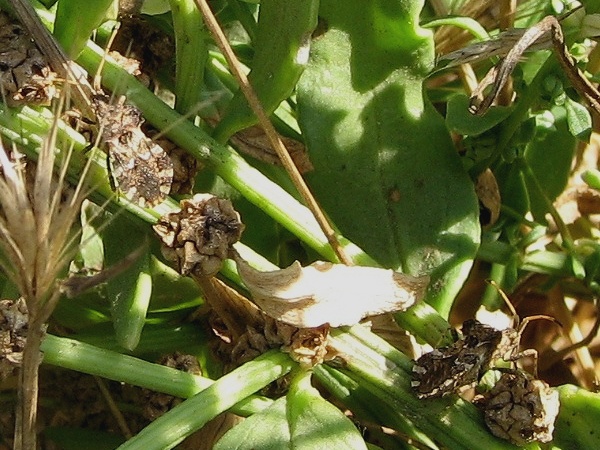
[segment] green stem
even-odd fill
[[[175,93],[176,97],[175,108],[180,114],[194,114],[201,100],[204,72],[208,56],[208,48],[205,41],[204,24],[202,17],[193,0],[170,0],[176,44],[176,82]]]
[[[190,374],[168,367],[151,363],[129,356],[103,349],[71,339],[58,337],[51,335],[46,335],[41,346],[44,356],[44,363],[142,387],[182,398],[188,398],[207,388],[215,382],[207,378]],[[247,396],[232,407],[232,411],[241,415],[249,415],[262,410],[270,405],[272,401],[266,398],[257,396]]]
[[[563,240],[564,247],[570,252],[573,252],[574,246],[573,239],[569,230],[562,218],[554,206],[552,201],[548,197],[539,182],[535,174],[525,159],[523,157],[520,161],[521,166],[524,173],[529,179],[531,183],[544,203],[547,211],[552,217]]]
[[[245,364],[226,375],[193,397],[185,401],[154,421],[135,436],[118,448],[122,450],[140,450],[169,449],[174,447],[193,432],[199,429],[207,422],[273,381],[288,373],[296,364],[285,354],[275,351],[270,351]]]

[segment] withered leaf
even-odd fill
[[[357,324],[364,317],[385,313],[405,310],[423,297],[429,280],[427,276],[417,277],[379,268],[354,266],[353,267],[325,262],[316,262],[304,268],[296,261],[287,268],[269,272],[262,272],[253,268],[237,254],[235,256],[239,274],[251,293],[255,303],[270,317],[300,328],[317,327],[327,323],[334,327]]]

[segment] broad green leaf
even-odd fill
[[[282,450],[291,449],[290,442],[290,434],[286,416],[287,402],[286,397],[282,397],[274,402],[271,406],[262,411],[251,416],[227,432],[216,444],[212,450]]]
[[[321,14],[329,26],[328,31],[313,41],[310,61],[298,85],[299,121],[315,171],[307,178],[320,203],[342,232],[383,265],[412,274],[430,274],[432,279],[427,299],[442,315],[446,315],[471,266],[479,241],[478,207],[472,183],[464,171],[443,120],[423,96],[423,81],[433,64],[433,43],[431,33],[416,26],[422,2],[382,1],[365,2],[328,0],[321,3]]]
[[[324,449],[333,450],[338,450],[366,449],[366,445],[362,437],[350,420],[336,407],[324,399],[316,389],[311,386],[311,374],[307,372],[299,375],[293,380],[287,395],[287,416],[289,423],[291,438],[291,448],[295,449],[310,450]]]
[[[284,450],[288,449],[317,450],[324,449],[337,450],[367,449],[366,444],[355,426],[339,409],[321,397],[320,393],[310,385],[310,373],[302,373],[294,379],[286,397],[280,398],[268,408],[250,417],[226,433],[215,446],[213,450]]]
[[[525,158],[545,196],[552,202],[565,189],[571,169],[571,163],[577,143],[577,140],[569,130],[568,108],[554,107],[551,111],[555,119],[552,127],[537,126],[534,139],[529,142],[525,150]],[[525,178],[528,189],[531,211],[535,219],[543,223],[547,222],[544,215],[548,212],[546,204],[539,192],[532,184],[532,180]]]
[[[469,100],[467,96],[463,94],[452,96],[447,104],[446,123],[449,129],[459,134],[471,136],[476,136],[484,132],[489,130],[504,120],[510,115],[512,108],[504,107],[493,107],[485,114],[481,116],[471,114],[468,110],[469,104]]]

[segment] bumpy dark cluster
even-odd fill
[[[54,84],[56,77],[50,66],[33,41],[21,25],[13,21],[4,13],[0,11],[0,88],[1,100],[5,101],[9,106],[16,106],[24,104],[48,104],[55,95],[56,91]]]
[[[507,361],[514,361],[532,351],[519,352],[520,331],[512,328],[498,330],[474,320],[467,320],[462,326],[462,337],[450,346],[436,349],[420,357],[414,365],[412,385],[419,398],[430,398],[439,397],[452,393],[458,393],[464,388],[477,384],[494,361],[501,358]],[[534,378],[521,370],[514,369],[504,370],[503,375],[491,390],[476,399],[476,403],[484,410],[486,424],[494,435],[520,445],[534,441],[543,442],[551,441],[555,421],[559,408],[559,397],[557,392],[553,390],[544,382]]]
[[[554,423],[559,411],[559,396],[557,391],[553,390],[544,382],[534,378],[520,370],[503,373],[500,379],[490,391],[485,394],[479,403],[483,407],[487,426],[495,436],[508,440],[517,445],[522,445],[535,441],[546,443],[551,441],[554,428]]]
[[[224,260],[228,257],[231,245],[239,240],[244,227],[238,214],[228,200],[218,198],[209,194],[197,194],[191,199],[181,200],[181,211],[164,215],[153,228],[163,242],[163,255],[169,260],[174,262],[179,272],[183,275],[192,275],[209,277],[215,275],[220,269]]]
[[[509,353],[518,345],[515,341],[517,332],[511,328],[504,330],[498,330],[474,320],[468,320],[463,324],[462,331],[463,337],[450,346],[436,349],[420,357],[413,368],[413,378],[412,385],[419,398],[425,398],[440,397],[452,393],[456,393],[462,388],[473,385],[479,381],[484,372],[488,370],[492,361]]]
[[[27,307],[23,299],[14,300],[0,300],[0,381],[12,375],[21,365],[23,350],[25,346],[28,329],[28,316]]]
[[[170,192],[173,176],[173,163],[163,148],[158,145],[145,135],[141,128],[143,121],[140,111],[135,107],[121,102],[111,103],[108,96],[98,95],[93,98],[94,109],[97,115],[101,133],[101,140],[107,148],[111,172],[115,186],[124,194],[127,199],[143,207],[151,207],[162,202]]]

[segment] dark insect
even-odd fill
[[[510,362],[521,356],[518,352],[519,332],[511,327],[501,331],[472,319],[463,322],[462,333],[463,337],[450,346],[437,349],[423,355],[417,360],[413,369],[413,378],[411,384],[419,398],[428,398],[439,397],[451,393],[455,393],[465,387],[473,385],[478,382],[483,374],[489,369],[492,362],[500,357]]]
[[[140,112],[135,107],[118,102],[111,105],[108,97],[103,95],[96,95],[93,100],[94,107],[100,126],[101,140],[106,146],[108,153],[109,166],[115,187],[124,194],[127,199],[143,207],[151,207],[162,202],[170,192],[173,175],[173,163],[165,151],[144,134],[140,127],[143,122]]]

